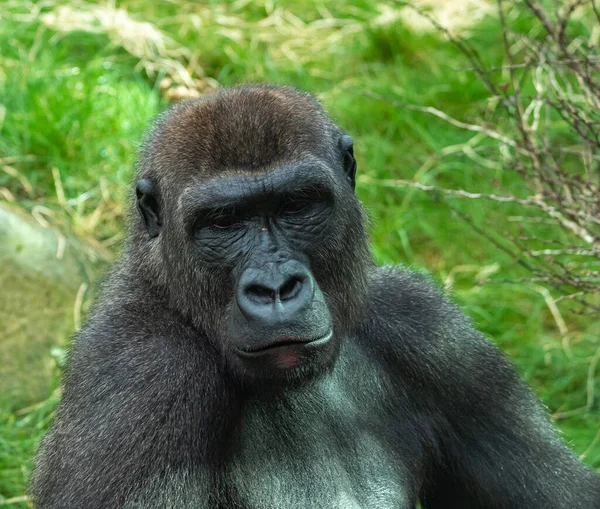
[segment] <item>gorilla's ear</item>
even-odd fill
[[[136,202],[148,232],[151,238],[155,238],[159,235],[162,222],[159,212],[159,206],[157,196],[157,189],[155,185],[151,180],[145,179],[140,179],[136,185]]]
[[[338,143],[343,155],[343,163],[345,172],[349,180],[353,190],[355,189],[355,180],[357,164],[353,154],[353,141],[351,137],[347,135],[344,135],[340,138]]]

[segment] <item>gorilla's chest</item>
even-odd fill
[[[373,407],[360,408],[358,402],[340,390],[336,379],[330,379],[318,392],[277,402],[275,408],[250,410],[245,417],[239,451],[231,465],[229,484],[233,491],[232,495],[242,507],[250,509],[310,508],[337,509],[413,509],[415,502],[411,476],[397,448],[389,441],[390,418]]]
[[[408,487],[404,482],[402,470],[395,465],[389,453],[382,444],[367,436],[357,440],[354,449],[337,450],[332,443],[307,444],[303,451],[298,450],[295,458],[281,452],[289,447],[273,444],[272,448],[254,447],[241,457],[232,472],[233,477],[234,497],[244,508],[253,509],[304,508],[343,509],[412,509]]]

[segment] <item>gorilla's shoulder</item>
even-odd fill
[[[371,273],[369,299],[369,314],[381,315],[393,320],[394,317],[403,320],[417,321],[422,320],[429,321],[433,318],[441,319],[445,313],[453,315],[458,312],[457,307],[452,303],[438,283],[430,274],[422,271],[415,271],[403,266],[385,266],[378,267]]]
[[[169,304],[165,296],[151,289],[146,282],[135,277],[135,273],[125,263],[117,262],[101,284],[96,299],[86,323],[76,335],[72,350],[75,354],[106,355],[110,350],[110,357],[114,357],[115,353],[120,352],[127,356],[139,350],[141,354],[154,346],[159,349],[168,346],[174,346],[184,338],[190,341],[198,341],[190,326]]]
[[[481,341],[479,336],[473,329],[469,320],[451,300],[431,275],[420,271],[414,271],[403,266],[391,267],[377,267],[371,274],[370,281],[369,300],[366,313],[361,325],[361,337],[376,338],[377,347],[396,356],[438,356],[441,352],[463,348],[460,343]]]

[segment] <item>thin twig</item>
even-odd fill
[[[584,228],[574,222],[567,219],[555,208],[551,206],[538,197],[522,198],[482,193],[475,193],[454,189],[449,189],[437,186],[427,185],[421,183],[408,180],[398,179],[374,179],[365,175],[359,178],[360,182],[391,187],[414,187],[424,191],[435,192],[451,196],[470,199],[487,199],[499,202],[508,203],[515,203],[528,206],[536,206],[542,210],[565,227],[570,230],[586,242],[595,246],[597,245],[597,240],[594,235],[589,232]]]

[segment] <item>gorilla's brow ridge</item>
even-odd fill
[[[187,187],[183,192],[179,201],[179,206],[183,211],[187,220],[196,215],[198,209],[226,207],[259,201],[272,194],[309,195],[331,195],[334,185],[331,173],[321,164],[294,164],[280,167],[265,173],[235,174],[225,175],[207,180]]]

